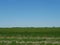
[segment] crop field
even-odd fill
[[[60,27],[56,27],[48,28],[44,27],[46,28],[0,28],[0,45],[60,45]]]

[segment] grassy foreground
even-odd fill
[[[51,28],[0,28],[0,45],[60,45],[60,27],[53,27]]]

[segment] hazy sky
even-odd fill
[[[50,26],[59,26],[60,28],[60,0],[0,0],[0,27],[17,27],[15,26],[20,27],[25,27],[26,25],[26,27],[30,26],[35,27],[42,27],[42,26],[44,27],[47,26],[45,27]]]

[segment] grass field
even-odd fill
[[[44,27],[46,28],[37,28],[31,27],[33,28],[0,28],[0,45],[60,45],[60,27],[56,27],[48,28]]]

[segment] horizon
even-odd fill
[[[53,27],[0,27],[1,28],[60,28],[60,27],[56,27],[52,26]]]
[[[0,27],[60,27],[60,0],[0,0]]]

